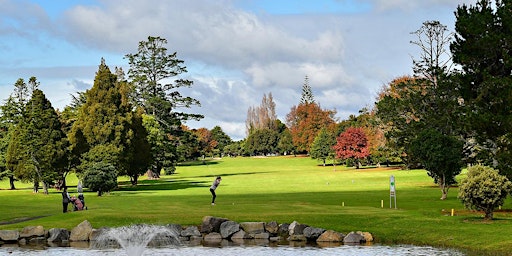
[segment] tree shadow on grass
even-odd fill
[[[219,161],[217,160],[208,159],[210,160],[206,160],[202,161],[203,160],[197,161],[191,161],[178,163],[177,166],[193,166],[210,165],[214,165],[219,164]]]
[[[140,191],[161,190],[178,190],[196,187],[203,187],[210,186],[203,182],[191,181],[184,180],[166,179],[160,179],[156,180],[145,180],[139,181],[135,187],[128,181],[119,182],[117,191]]]

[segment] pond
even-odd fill
[[[177,246],[158,248],[145,248],[141,255],[178,255],[182,256],[195,255],[206,255],[211,256],[215,255],[232,256],[248,255],[255,256],[262,255],[260,256],[277,255],[281,256],[322,255],[367,256],[379,255],[407,256],[425,256],[429,255],[444,256],[463,256],[463,253],[453,250],[421,246],[400,245],[392,246],[377,245],[365,246],[355,246],[343,245],[332,247],[319,247],[307,246],[303,247],[281,246],[227,246],[219,247],[197,246]],[[120,248],[96,249],[73,247],[52,247],[40,248],[10,247],[3,245],[0,249],[0,255],[30,256],[55,255],[77,255],[90,256],[131,255],[130,251]]]

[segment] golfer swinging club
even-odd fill
[[[212,203],[210,204],[215,205],[216,194],[215,192],[216,188],[220,185],[221,180],[222,180],[220,176],[218,176],[214,181],[211,187],[210,186],[210,191],[212,195]]]

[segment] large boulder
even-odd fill
[[[49,233],[49,237],[47,240],[48,242],[55,243],[66,241],[69,241],[70,233],[67,229],[59,228],[52,228],[47,232]]]
[[[294,221],[288,226],[289,234],[290,236],[295,235],[303,235],[303,232],[307,225],[301,224],[296,221]]]
[[[316,241],[319,242],[342,242],[344,238],[344,236],[342,233],[331,230],[328,230],[321,234]]]
[[[240,226],[237,222],[231,221],[226,221],[222,223],[220,227],[220,233],[222,237],[222,238],[227,239],[231,237],[232,235],[240,230]]]
[[[242,222],[241,224],[240,222],[240,226],[246,233],[253,234],[264,233],[265,231],[265,223],[263,222]]]
[[[202,222],[200,232],[203,233],[209,233],[214,232],[219,233],[220,231],[220,226],[223,222],[228,221],[228,219],[215,217],[211,216],[204,216]]]
[[[343,240],[343,243],[346,244],[358,244],[365,243],[366,241],[363,235],[359,233],[353,232],[351,232],[345,236]]]
[[[89,241],[90,236],[93,230],[92,226],[90,222],[86,220],[85,220],[77,226],[71,230],[70,238],[69,239],[71,242],[76,241]]]
[[[17,230],[0,230],[0,241],[7,242],[5,243],[10,243],[17,242],[19,238],[19,231]]]
[[[303,231],[304,236],[308,239],[306,240],[315,241],[316,241],[320,235],[322,235],[326,230],[321,228],[311,227],[306,227]]]
[[[25,238],[44,237],[45,235],[45,230],[44,230],[43,226],[26,226],[28,227],[24,227],[19,234],[19,238]]]

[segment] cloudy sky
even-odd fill
[[[416,39],[411,33],[419,29],[424,21],[437,20],[452,30],[455,21],[454,12],[459,4],[475,4],[477,0],[167,0],[31,0],[0,0],[0,99],[3,103],[13,90],[16,79],[36,76],[41,83],[40,87],[55,108],[63,109],[70,101],[70,95],[91,88],[101,57],[113,71],[115,66],[128,70],[127,60],[123,57],[128,53],[136,53],[138,42],[146,40],[148,36],[159,36],[168,39],[167,48],[185,62],[188,72],[183,77],[194,81],[194,86],[182,92],[201,101],[201,107],[187,111],[202,114],[206,117],[198,122],[186,122],[189,127],[196,128],[205,127],[210,129],[218,125],[235,140],[245,138],[245,121],[248,107],[260,105],[263,94],[272,93],[278,118],[284,121],[291,107],[298,104],[306,75],[316,100],[324,109],[335,109],[340,121],[364,107],[372,106],[378,91],[395,77],[411,74],[412,57],[418,56],[418,48],[409,42]]]

